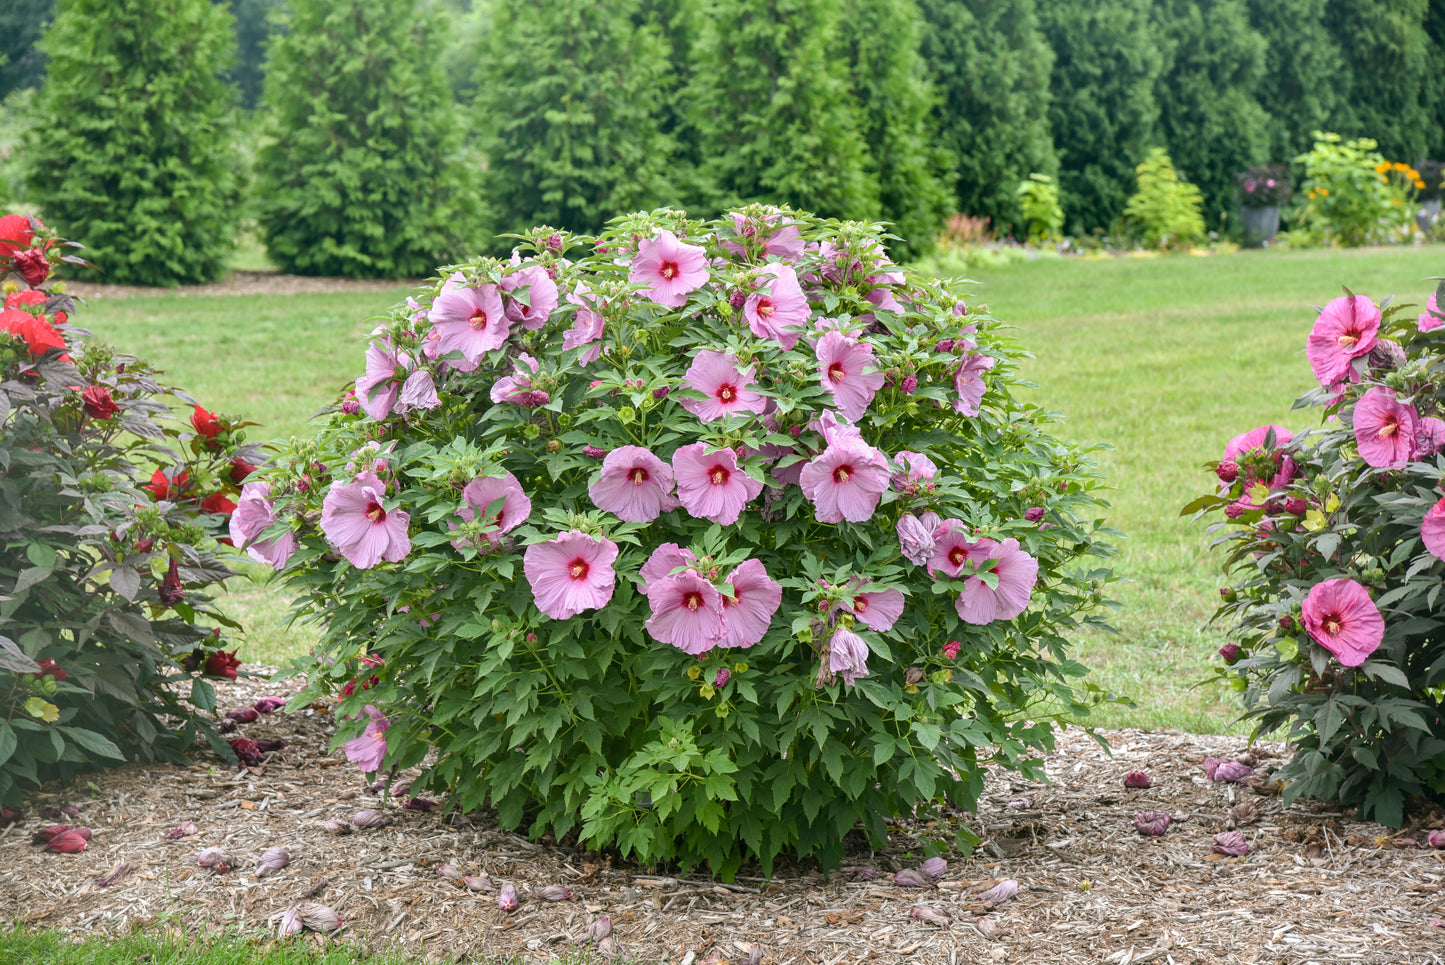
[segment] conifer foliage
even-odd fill
[[[614,0],[606,5],[584,0],[496,0],[476,113],[488,162],[486,191],[501,230],[515,233],[538,223],[580,232],[597,232],[609,218],[623,211],[655,207],[670,199],[669,180],[671,141],[661,130],[668,94],[669,52],[656,26],[633,26],[640,13],[637,0]]]
[[[41,44],[51,64],[28,140],[28,186],[51,226],[90,245],[89,257],[110,282],[152,285],[205,282],[220,275],[234,235],[238,179],[231,160],[232,94],[218,75],[230,66],[233,48],[230,14],[206,0],[62,0],[54,23]]]
[[[269,137],[258,156],[259,225],[271,259],[281,270],[299,274],[374,277],[420,276],[438,264],[458,261],[478,232],[475,197],[460,159],[462,123],[440,65],[441,23],[430,5],[389,0],[293,0],[288,21],[270,46],[263,103],[268,115]]]

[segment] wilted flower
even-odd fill
[[[260,712],[253,707],[237,708],[226,712],[225,717],[242,724],[254,722],[261,716]]]
[[[33,844],[43,844],[47,843],[55,837],[67,831],[71,830],[69,826],[58,824],[42,828],[33,833],[31,840]]]
[[[1255,823],[1259,819],[1258,806],[1252,801],[1245,801],[1231,808],[1229,812],[1229,817],[1237,825],[1243,825]]]
[[[502,886],[497,899],[498,905],[501,910],[510,912],[516,909],[519,905],[519,900],[515,887],[510,883]]]
[[[564,886],[555,884],[544,886],[535,893],[542,899],[548,901],[566,901],[571,900],[573,896],[573,892]]]
[[[1172,820],[1169,814],[1161,812],[1140,812],[1134,819],[1135,828],[1141,834],[1148,836],[1161,836],[1169,829]]]
[[[1123,783],[1126,788],[1141,789],[1147,789],[1152,785],[1152,781],[1150,777],[1146,772],[1139,770],[1131,770],[1124,776]]]
[[[224,847],[214,846],[202,850],[197,856],[197,864],[201,867],[211,868],[217,873],[227,873],[235,862],[232,856]]]
[[[373,809],[364,809],[357,812],[352,819],[352,824],[358,828],[367,829],[385,827],[391,823],[390,817],[384,813]]]
[[[23,817],[23,812],[20,808],[4,807],[0,807],[0,827],[8,826]]]
[[[1226,782],[1243,783],[1248,776],[1254,772],[1252,767],[1233,761],[1223,761],[1218,764],[1211,776],[1215,782]]]
[[[89,828],[76,828],[63,831],[50,838],[44,847],[45,851],[55,853],[77,853],[85,850],[91,835]]]
[[[917,905],[910,908],[910,916],[918,920],[928,922],[946,928],[951,924],[952,918],[946,912],[929,906]]]
[[[1004,879],[999,881],[992,887],[976,895],[977,900],[987,905],[998,905],[1010,900],[1016,896],[1019,890],[1019,883],[1013,879]]]
[[[352,826],[350,823],[337,819],[327,819],[322,822],[322,827],[328,834],[339,835],[350,833]]]
[[[228,743],[237,757],[239,763],[245,767],[258,767],[265,761],[257,742],[248,738],[238,737],[230,739]]]
[[[611,960],[619,957],[622,953],[622,946],[615,935],[609,935],[597,943],[597,951],[599,956],[607,960]]]
[[[437,875],[442,878],[453,882],[460,883],[464,880],[464,875],[457,867],[449,863],[442,863],[436,867]]]
[[[607,916],[603,916],[590,924],[588,932],[588,940],[594,943],[600,942],[611,934],[612,930],[612,922],[611,918]]]
[[[402,806],[404,810],[411,810],[425,812],[429,812],[433,810],[438,806],[435,800],[412,796],[408,798]]]
[[[850,881],[857,882],[867,881],[876,879],[880,873],[876,867],[870,865],[859,868],[850,876]]]
[[[286,702],[284,698],[273,696],[266,696],[257,700],[253,706],[261,715],[267,715],[279,710],[284,706]]]
[[[289,864],[290,860],[289,852],[283,847],[274,847],[266,850],[263,854],[254,873],[255,877],[262,878],[281,870]]]
[[[936,880],[942,877],[946,872],[947,868],[947,864],[946,860],[939,857],[934,857],[925,860],[919,867],[919,870],[932,879]]]
[[[1438,849],[1445,849],[1445,830],[1435,830],[1428,833],[1427,841],[1430,847]]]
[[[464,886],[469,890],[473,892],[486,893],[493,893],[498,889],[493,880],[486,876],[466,876],[460,880]]]
[[[893,877],[894,884],[902,887],[919,888],[936,888],[936,883],[933,877],[920,870],[911,868],[899,871]]]
[[[177,826],[166,833],[165,838],[168,840],[177,840],[181,838],[193,835],[198,832],[198,827],[193,821],[185,820],[180,822]]]
[[[1236,857],[1246,855],[1249,849],[1244,833],[1236,830],[1223,832],[1213,836],[1212,850],[1217,853]]]
[[[135,866],[125,861],[119,861],[106,874],[96,879],[95,884],[99,887],[109,887],[117,884],[129,875]]]
[[[342,923],[339,915],[329,906],[312,902],[303,902],[290,908],[283,914],[280,932],[282,937],[287,937],[305,930],[326,934],[339,930]]]
[[[896,523],[896,530],[902,555],[915,565],[925,565],[934,551],[933,531],[922,523],[917,517],[910,514],[903,514]]]

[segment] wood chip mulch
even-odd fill
[[[471,815],[454,825],[438,810],[421,813],[367,791],[357,769],[326,749],[334,726],[324,708],[272,715],[238,728],[248,738],[286,741],[261,767],[237,773],[210,759],[184,768],[134,765],[48,789],[27,802],[25,818],[0,831],[0,921],[61,929],[83,938],[148,927],[190,936],[225,927],[276,932],[284,910],[301,900],[325,903],[341,914],[344,939],[366,946],[394,948],[434,962],[549,961],[585,952],[588,928],[609,915],[624,960],[698,965],[745,961],[755,942],[771,965],[871,961],[926,963],[1409,963],[1445,961],[1445,858],[1427,845],[1428,830],[1445,826],[1445,813],[1422,814],[1401,832],[1357,821],[1319,801],[1284,807],[1277,795],[1207,779],[1200,762],[1207,756],[1252,763],[1265,775],[1288,750],[1278,743],[1248,747],[1239,738],[1128,730],[1105,732],[1112,756],[1079,730],[1065,731],[1047,765],[1050,784],[1028,783],[1008,774],[992,775],[977,814],[961,816],[986,842],[967,859],[952,853],[937,888],[903,888],[892,882],[894,872],[920,865],[925,839],[948,840],[948,827],[899,823],[885,851],[854,853],[841,872],[826,876],[810,865],[784,867],[768,880],[748,868],[731,884],[651,869],[500,830],[488,814]],[[88,849],[78,854],[48,854],[30,842],[37,828],[58,822],[39,811],[66,805],[79,807],[79,817],[57,820],[94,829]],[[522,906],[508,914],[493,894],[471,892],[438,876],[442,864],[516,888]],[[323,828],[324,819],[349,820],[360,808],[382,809],[391,824],[335,837]],[[224,710],[287,687],[247,680],[219,687]],[[1169,812],[1175,820],[1162,838],[1137,834],[1133,818],[1142,811]],[[263,851],[277,845],[290,851],[290,866],[261,880],[251,875]],[[1242,831],[1250,849],[1242,858],[1213,853],[1213,836],[1228,829]],[[227,875],[197,866],[197,853],[223,845],[237,860]],[[1018,882],[1017,896],[993,906],[980,893],[1003,878]],[[122,860],[135,870],[110,888],[96,882]],[[1149,789],[1125,789],[1122,777],[1137,768],[1152,776]],[[168,841],[164,834],[185,819],[198,825],[196,835]],[[549,884],[570,889],[572,900],[544,901]]]

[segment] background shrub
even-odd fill
[[[259,152],[256,176],[260,230],[270,258],[281,270],[298,274],[361,277],[423,276],[439,263],[455,260],[481,237],[474,181],[461,157],[463,125],[440,67],[441,23],[431,4],[385,0],[293,0],[281,34],[270,45],[264,99],[268,139]]]
[[[223,530],[240,483],[258,455],[245,446],[241,423],[207,413],[186,396],[159,383],[159,371],[92,340],[74,325],[75,301],[44,281],[50,265],[69,255],[53,233],[17,216],[0,217],[0,238],[20,238],[21,247],[0,246],[0,277],[6,305],[0,316],[0,556],[0,805],[16,806],[23,791],[86,769],[132,759],[182,761],[186,750],[202,736],[219,752],[234,758],[205,715],[215,713],[214,691],[202,675],[208,671],[235,674],[234,664],[216,657],[224,627],[235,625],[212,607],[208,587],[232,575],[217,556],[216,530]]]
[[[1036,774],[1055,715],[1083,713],[1096,696],[1077,686],[1066,635],[1095,617],[1109,573],[1097,566],[1100,504],[1086,450],[1050,438],[1044,411],[1014,398],[1019,353],[990,316],[968,312],[947,287],[905,279],[868,228],[755,206],[705,225],[665,211],[619,219],[596,241],[536,232],[517,264],[481,261],[421,294],[422,312],[399,307],[368,349],[368,374],[312,441],[292,448],[268,477],[276,522],[253,539],[300,538],[282,573],[325,634],[311,692],[345,691],[338,719],[359,714],[338,741],[385,716],[384,746],[365,771],[432,762],[412,788],[448,789],[455,808],[495,807],[502,824],[612,849],[638,861],[675,861],[731,876],[745,859],[809,853],[836,867],[856,825],[874,843],[885,837],[887,817],[943,804],[971,808],[982,788],[984,762]],[[672,633],[666,618],[723,618],[715,584],[757,615],[739,639]],[[1035,563],[1038,583],[1014,610],[961,618],[960,590],[991,599],[1001,584],[1017,588]],[[833,512],[826,488],[804,492],[811,474],[841,486],[861,473],[874,496]],[[965,540],[980,554],[971,565],[939,548],[938,579],[915,564],[936,543]],[[565,610],[543,601],[556,577],[599,582]],[[607,473],[626,494],[656,485],[650,510],[626,510],[601,492]],[[619,556],[537,561],[561,547],[560,532],[577,545],[614,545]],[[729,509],[690,500],[723,484],[751,494]],[[691,575],[653,557],[673,543],[696,554]],[[700,371],[732,362],[752,375],[710,383]],[[718,464],[690,474],[686,457],[716,447]],[[495,327],[483,337],[467,321],[480,309]],[[715,419],[701,407],[735,403],[745,410]],[[770,591],[733,571],[765,569]],[[929,509],[954,522],[935,527],[914,515]],[[902,558],[897,527],[911,525],[908,558]],[[905,449],[928,456],[937,470],[898,454]],[[873,611],[859,592],[886,594]]]
[[[63,0],[42,45],[50,60],[46,81],[27,132],[27,190],[52,225],[67,235],[86,238],[89,256],[110,282],[151,285],[207,282],[219,276],[234,242],[238,180],[231,153],[231,92],[221,79],[233,56],[230,18],[224,9],[204,0]]]
[[[1034,173],[1018,186],[1017,191],[1022,223],[1028,242],[1038,244],[1060,240],[1064,219],[1057,188],[1052,179],[1045,175]]]
[[[1291,217],[1292,233],[1298,232],[1306,241],[1351,247],[1395,240],[1411,227],[1406,191],[1402,184],[1389,178],[1388,164],[1376,148],[1376,142],[1367,137],[1346,141],[1337,134],[1317,132],[1313,150],[1295,160],[1305,167],[1305,177],[1296,193],[1296,206]]]
[[[1137,169],[1138,187],[1126,206],[1125,215],[1147,248],[1183,248],[1204,240],[1204,224],[1201,213],[1201,195],[1197,187],[1180,179],[1167,153],[1161,148],[1155,148]]]
[[[1310,335],[1305,352],[1321,385],[1295,404],[1316,407],[1321,424],[1294,436],[1283,426],[1264,426],[1233,439],[1215,468],[1220,488],[1185,510],[1224,514],[1219,538],[1233,582],[1218,613],[1235,623],[1220,674],[1243,691],[1247,718],[1256,721],[1256,734],[1284,727],[1300,751],[1274,776],[1285,782],[1285,798],[1320,797],[1359,807],[1359,818],[1398,827],[1411,797],[1437,798],[1444,792],[1445,624],[1439,609],[1445,512],[1439,489],[1445,470],[1441,369],[1444,287],[1425,306],[1396,304],[1381,309],[1364,296],[1342,296],[1325,307]]]

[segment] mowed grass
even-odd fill
[[[1204,526],[1178,517],[1180,508],[1212,484],[1201,464],[1219,457],[1229,437],[1269,421],[1302,430],[1313,417],[1309,411],[1290,412],[1291,401],[1312,384],[1302,352],[1314,311],[1346,285],[1362,294],[1421,302],[1431,287],[1426,278],[1445,273],[1445,245],[1418,248],[1296,252],[1258,251],[1202,257],[1065,259],[978,269],[972,301],[1017,327],[1017,336],[1036,356],[1024,366],[1037,402],[1064,415],[1056,431],[1066,438],[1112,445],[1098,460],[1112,487],[1112,525],[1123,532],[1116,569],[1129,582],[1116,587],[1118,635],[1088,635],[1076,641],[1099,686],[1134,698],[1137,708],[1108,707],[1089,721],[1100,726],[1168,727],[1203,733],[1229,730],[1239,708],[1235,695],[1205,681],[1225,636],[1221,628],[1205,628],[1224,580]],[[164,365],[170,377],[212,407],[261,422],[252,438],[282,438],[302,432],[309,416],[326,405],[362,370],[363,340],[377,315],[406,296],[407,287],[386,291],[264,296],[152,296],[123,300],[94,299],[80,321],[111,343]],[[265,567],[244,567],[254,578],[234,582],[227,605],[249,625],[240,654],[251,663],[279,664],[306,650],[315,636],[310,627],[285,627],[286,599],[264,583]]]

